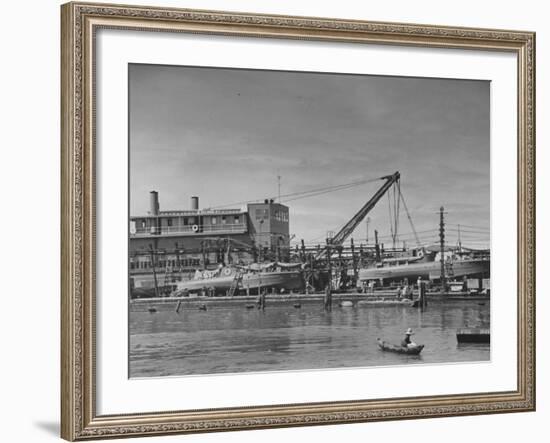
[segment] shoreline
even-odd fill
[[[148,309],[153,307],[165,310],[172,308],[175,310],[178,306],[182,309],[190,306],[196,308],[202,305],[210,307],[237,306],[247,306],[258,303],[258,295],[237,295],[232,297],[226,296],[213,297],[201,296],[178,297],[141,298],[129,300],[130,311],[139,311]],[[341,302],[351,302],[351,307],[368,305],[412,307],[413,301],[416,300],[416,296],[411,300],[397,297],[393,292],[387,291],[372,294],[358,293],[332,293],[332,299],[333,307],[338,307]],[[318,303],[322,307],[324,299],[324,293],[316,293],[312,294],[265,294],[265,306],[274,305],[310,303]],[[490,296],[485,295],[449,294],[426,294],[428,303],[432,302],[438,304],[446,302],[490,302]]]

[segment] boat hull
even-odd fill
[[[474,328],[466,328],[457,330],[456,336],[459,343],[490,343],[490,329]]]
[[[303,279],[300,272],[296,271],[282,271],[280,272],[248,272],[243,275],[238,288],[240,290],[247,290],[247,292],[256,292],[263,289],[285,290],[287,291],[303,289]],[[204,290],[213,289],[217,293],[225,293],[231,286],[235,278],[235,270],[226,268],[222,271],[222,275],[210,278],[198,279],[194,279],[178,282],[174,296],[185,292],[194,293]]]
[[[358,277],[361,282],[402,280],[407,278],[415,282],[419,277],[428,280],[438,279],[440,276],[440,262],[433,262],[413,263],[402,265],[390,266],[386,266],[378,268],[363,268],[359,270]],[[490,269],[490,261],[486,260],[465,260],[452,263],[452,277],[458,278],[466,276],[488,274]]]
[[[409,355],[418,355],[423,349],[425,345],[418,345],[410,347],[399,346],[390,344],[379,339],[378,338],[377,342],[379,349],[386,352],[390,352]]]

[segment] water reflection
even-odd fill
[[[485,361],[490,358],[490,345],[457,345],[456,329],[466,326],[475,327],[488,327],[490,310],[489,303],[450,302],[432,303],[424,310],[400,306],[384,306],[334,307],[331,312],[325,312],[320,303],[302,303],[299,309],[290,304],[269,304],[265,311],[221,304],[215,304],[200,312],[196,307],[183,309],[178,314],[172,309],[159,309],[154,313],[131,310],[130,315],[130,375],[134,377],[302,369],[396,365],[411,363],[427,363]],[[414,341],[425,344],[425,348],[420,357],[381,352],[377,347],[375,340],[379,337],[389,342],[399,343],[405,330],[410,327],[415,331]]]

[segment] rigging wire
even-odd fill
[[[392,210],[391,201],[390,192],[389,190],[387,194],[388,198],[389,217],[390,231],[392,240],[395,242],[394,237],[394,233],[392,219]]]
[[[396,241],[399,241],[398,232],[400,217],[400,199],[401,191],[400,182],[399,180],[396,184],[396,189],[394,189],[394,200],[396,200],[396,204],[397,208],[395,221],[396,227],[395,225]],[[396,193],[397,190],[397,195]]]
[[[280,195],[280,201],[284,199],[286,201],[293,201],[302,198],[312,197],[326,193],[347,189],[369,183],[379,181],[381,177],[376,178],[360,180],[337,185],[313,189],[312,190],[302,191],[285,194]],[[230,203],[222,205],[213,206],[206,209],[219,209],[251,203],[264,201],[264,199],[256,199],[254,200],[249,200]],[[278,196],[267,198],[275,200]],[[295,198],[289,198],[290,197],[297,197]]]
[[[418,234],[416,230],[411,216],[405,201],[403,194],[400,189],[400,196],[404,207],[412,230],[416,241],[417,246],[420,247],[420,241],[418,237]],[[433,229],[432,232],[437,232],[437,229]]]

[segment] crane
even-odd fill
[[[330,246],[337,246],[343,244],[346,239],[350,236],[355,229],[364,219],[369,212],[373,209],[376,204],[388,190],[391,186],[399,181],[400,175],[399,171],[397,171],[393,174],[379,178],[386,181],[384,183],[377,191],[370,200],[368,200],[365,204],[334,236],[330,241]],[[327,249],[325,248],[317,253],[314,260],[318,260],[325,256]]]

